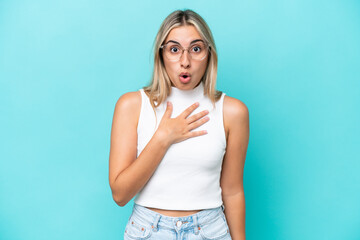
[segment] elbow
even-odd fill
[[[112,197],[116,204],[122,207],[126,206],[126,205],[129,201],[125,199],[117,194],[114,194],[113,192]]]
[[[126,189],[122,188],[125,186],[121,186],[121,188],[118,187],[120,186],[115,186],[113,182],[110,182],[110,187],[112,195],[112,197],[116,204],[122,207],[126,206],[126,205],[131,199],[131,198],[128,194]]]
[[[127,202],[124,201],[124,198],[120,191],[117,189],[115,189],[114,183],[110,181],[110,188],[112,195],[112,199],[114,200],[116,204],[122,207],[126,205]]]

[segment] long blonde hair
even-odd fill
[[[193,25],[197,30],[201,36],[209,46],[209,57],[205,73],[201,80],[204,84],[204,95],[206,95],[210,98],[215,108],[215,102],[220,99],[222,92],[216,90],[217,68],[218,58],[215,43],[211,31],[203,18],[199,14],[189,9],[183,10],[177,10],[168,15],[161,25],[156,37],[154,45],[154,69],[150,84],[142,89],[148,94],[153,110],[163,102],[164,102],[171,92],[171,81],[166,71],[163,60],[160,47],[163,43],[171,30],[177,27],[189,25]]]

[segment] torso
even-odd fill
[[[191,215],[201,211],[202,210],[194,210],[190,211],[182,210],[168,210],[155,208],[147,207],[145,207],[151,210],[166,216],[177,217],[179,217]],[[226,137],[227,140],[228,138],[228,133],[229,133],[227,124],[226,120],[225,107],[227,101],[226,101],[229,97],[226,95],[225,94],[224,101],[224,125]],[[139,107],[139,112],[140,110],[140,105]]]
[[[191,215],[196,213],[202,210],[185,211],[175,210],[167,210],[155,208],[145,207],[151,210],[161,214],[163,215],[175,217],[179,217]]]

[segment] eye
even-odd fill
[[[179,52],[179,48],[176,46],[171,46],[170,48],[170,52],[173,53],[178,53]]]
[[[195,47],[194,49],[196,52],[201,51],[201,48],[199,47]]]
[[[201,52],[202,48],[199,46],[195,46],[192,48],[195,53],[197,53]]]

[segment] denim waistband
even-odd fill
[[[216,216],[220,214],[224,214],[224,205],[215,208],[207,209],[202,210],[194,214],[186,216],[178,217],[167,216],[156,212],[143,206],[134,203],[133,212],[133,217],[140,220],[144,222],[144,221],[148,223],[152,226],[153,230],[156,231],[158,226],[161,226],[162,228],[173,229],[177,231],[181,228],[181,229],[194,228],[196,233],[198,231],[198,227],[204,224],[213,220]]]

